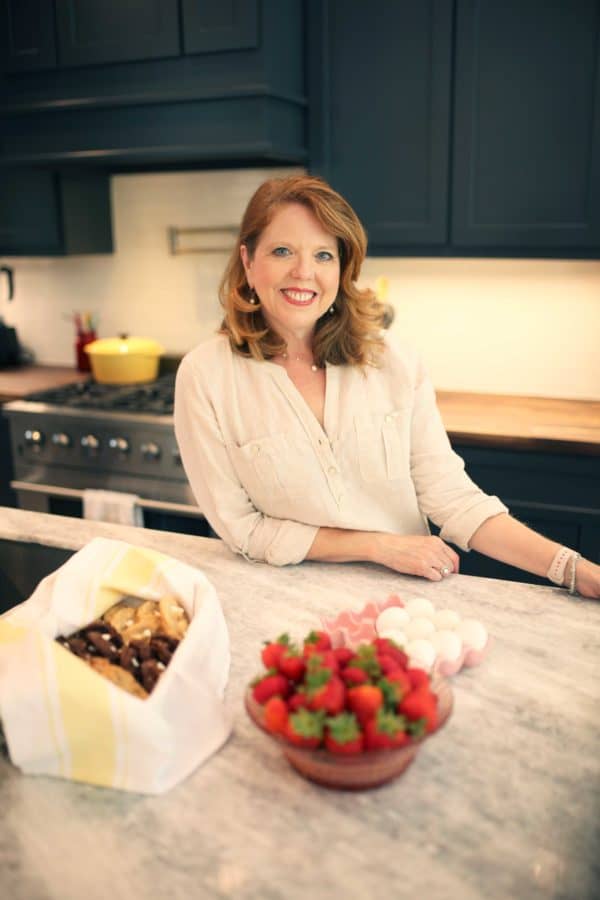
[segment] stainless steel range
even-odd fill
[[[84,489],[100,489],[133,493],[139,496],[146,526],[203,534],[211,533],[194,500],[181,463],[173,428],[174,373],[150,383],[126,386],[103,385],[90,381],[30,395],[22,400],[5,404],[2,410],[9,422],[14,474],[12,485],[21,508],[71,515],[81,515]]]

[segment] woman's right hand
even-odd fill
[[[372,534],[372,552],[370,556],[371,561],[381,564],[400,573],[419,576],[435,581],[443,580],[442,570],[447,570],[451,573],[459,573],[459,555],[439,537],[414,535],[404,536],[380,532]]]

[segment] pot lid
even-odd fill
[[[123,335],[118,337],[95,340],[85,345],[84,350],[89,353],[107,355],[132,355],[159,356],[164,353],[164,349],[158,342],[151,338],[135,337],[130,337]]]

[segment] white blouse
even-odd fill
[[[184,467],[197,502],[213,529],[232,549],[250,559],[281,565],[303,561],[320,526],[404,534],[429,534],[427,517],[441,528],[441,538],[467,550],[470,537],[487,518],[508,510],[497,497],[486,496],[466,475],[462,459],[451,449],[436,403],[434,391],[415,350],[387,339],[382,368],[327,365],[323,429],[284,369],[275,363],[250,360],[233,352],[226,336],[217,335],[186,354],[177,372],[175,398],[175,431]]]

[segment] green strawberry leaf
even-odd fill
[[[390,711],[395,711],[399,697],[399,692],[397,684],[391,682],[384,678],[382,678],[377,682],[377,686],[381,689],[384,700],[384,706]]]
[[[360,736],[361,731],[354,713],[343,712],[335,716],[326,718],[325,723],[332,738],[338,743],[343,744],[354,740]]]
[[[407,723],[406,730],[412,737],[419,738],[425,734],[427,722],[426,718],[423,717],[414,721],[410,721]]]
[[[317,712],[311,712],[305,708],[301,708],[288,718],[296,734],[309,738],[315,737],[322,738],[325,718],[325,712],[321,710]]]
[[[357,648],[356,657],[352,663],[353,667],[359,668],[366,672],[373,681],[381,677],[381,669],[376,656],[376,648],[368,644],[362,644]]]

